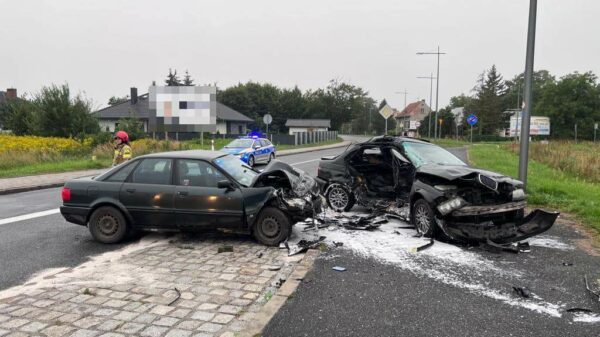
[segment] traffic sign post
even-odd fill
[[[387,121],[389,117],[393,114],[393,109],[387,104],[384,106],[383,106],[381,110],[379,110],[380,115],[385,119],[385,135],[387,135]]]
[[[470,114],[467,118],[467,122],[470,126],[470,140],[471,144],[473,142],[472,138],[473,134],[473,126],[478,122],[478,118],[476,115],[472,114]]]
[[[269,124],[271,124],[273,120],[272,116],[269,114],[265,114],[263,117],[263,121],[266,125],[266,132],[268,136],[268,132]]]

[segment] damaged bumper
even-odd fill
[[[439,225],[446,235],[453,239],[468,241],[485,241],[490,240],[495,243],[504,244],[521,241],[544,232],[552,227],[559,214],[558,212],[552,212],[536,209],[527,216],[516,221],[497,224],[490,220],[478,223],[470,222],[458,222],[454,217],[450,220],[438,220]],[[517,210],[520,208],[514,207],[508,207],[512,210]],[[457,215],[455,211],[452,215]]]

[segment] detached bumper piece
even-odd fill
[[[496,224],[492,221],[487,221],[480,223],[468,223],[439,221],[444,232],[449,236],[454,239],[470,241],[480,241],[487,242],[488,240],[498,244],[506,244],[521,241],[544,232],[552,227],[559,214],[558,212],[552,212],[536,209],[528,215],[517,222],[508,222],[500,224]]]

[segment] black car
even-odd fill
[[[412,222],[421,234],[432,236],[440,231],[451,239],[466,241],[492,241],[496,243],[509,243],[519,241],[548,230],[554,223],[559,213],[535,210],[525,217],[526,200],[522,182],[500,174],[471,167],[443,148],[422,140],[404,137],[379,136],[362,143],[352,145],[338,156],[324,157],[319,163],[317,180],[330,207],[338,211],[349,211],[356,202],[365,207],[403,215]]]
[[[119,242],[136,230],[144,229],[163,230],[211,228],[226,228],[251,232],[260,243],[274,246],[288,237],[293,223],[311,216],[320,209],[320,198],[318,186],[313,178],[287,164],[274,160],[261,172],[255,171],[236,157],[221,152],[203,151],[176,151],[142,156],[114,168],[98,177],[77,179],[67,182],[62,191],[63,206],[59,209],[67,221],[88,227],[93,237],[103,243]]]

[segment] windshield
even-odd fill
[[[235,139],[227,145],[226,144],[225,148],[249,148],[252,146],[253,142],[253,140],[251,139]]]
[[[465,163],[446,150],[438,146],[430,144],[411,142],[404,142],[403,147],[406,155],[416,168],[417,167],[428,164],[453,165],[466,165]]]
[[[250,186],[254,178],[258,173],[254,171],[248,166],[239,159],[231,155],[227,155],[213,160],[214,163],[234,178],[237,182],[246,187]]]

